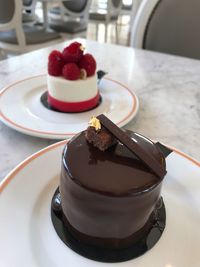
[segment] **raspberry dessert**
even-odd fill
[[[84,53],[84,49],[81,43],[77,42],[73,42],[68,46],[64,48],[62,52],[55,50],[51,52],[48,58],[48,73],[47,77],[48,95],[48,104],[53,108],[59,111],[64,112],[80,112],[88,110],[93,108],[97,106],[100,98],[99,93],[97,86],[96,62],[93,56],[88,53]]]

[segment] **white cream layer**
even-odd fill
[[[96,74],[84,80],[81,79],[73,81],[68,80],[62,77],[57,77],[49,75],[47,75],[47,81],[48,91],[51,96],[56,99],[60,101],[69,102],[79,102],[88,100],[96,96],[98,91],[97,86],[97,76]]]

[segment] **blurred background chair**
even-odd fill
[[[131,44],[133,47],[140,48],[187,57],[200,59],[200,30],[199,32],[200,18],[199,14],[200,8],[200,1],[194,0],[143,0],[140,6],[135,19],[132,32],[131,40]]]
[[[132,11],[133,1],[135,0],[122,0],[122,4],[120,12],[119,20],[118,21],[119,26],[123,26],[127,25],[128,27],[130,24]]]
[[[50,21],[59,20],[65,19],[64,18],[65,16],[69,16],[69,14],[68,13],[64,13],[64,9],[62,8],[63,4],[63,2],[59,1],[61,2],[59,2],[54,6],[48,10],[48,17]]]
[[[34,24],[38,21],[38,17],[36,16],[35,11],[37,0],[23,0],[23,6],[22,21],[25,25],[25,23],[28,24]]]
[[[108,26],[109,24],[113,24],[115,27],[115,33],[116,43],[118,43],[118,26],[117,24],[118,18],[120,14],[122,4],[122,0],[107,0],[106,6],[104,7],[99,6],[94,8],[95,9],[91,9],[89,17],[89,22],[91,23],[95,23],[96,25],[96,40],[98,40],[99,23],[100,24],[104,24],[105,26],[105,33],[104,37],[106,43],[107,42],[108,30]]]
[[[55,8],[50,9],[49,16],[50,14],[50,28],[62,34],[67,38],[80,37],[86,37],[89,15],[89,11],[91,4],[91,0],[74,0],[72,1],[62,1],[58,7],[53,7]]]
[[[126,15],[131,16],[132,5],[134,0],[122,0],[122,4],[121,8],[120,15]]]
[[[21,0],[8,0],[4,1],[0,1],[0,48],[6,51],[18,53],[24,53],[36,49],[53,44],[63,41],[61,37],[58,33],[53,32],[49,32],[42,28],[41,27],[22,25],[22,15],[23,5]]]

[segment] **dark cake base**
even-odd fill
[[[40,100],[43,106],[48,109],[54,111],[62,113],[81,113],[89,111],[94,109],[100,105],[102,101],[102,97],[100,95],[99,100],[96,106],[84,111],[72,112],[64,112],[56,109],[49,105],[48,100],[48,93],[47,91],[41,95]]]
[[[163,232],[165,227],[166,215],[164,203],[162,197],[154,210],[153,215],[154,220],[152,225],[146,235],[140,240],[126,248],[117,249],[101,248],[83,243],[79,240],[74,237],[68,230],[63,221],[62,216],[62,211],[60,203],[60,198],[59,189],[57,189],[52,199],[51,208],[51,216],[52,222],[57,233],[61,240],[70,248],[74,251],[83,256],[92,260],[103,262],[121,262],[133,259],[142,255],[153,247],[157,243],[161,236]]]

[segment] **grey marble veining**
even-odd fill
[[[200,143],[200,61],[196,60],[150,52],[119,46],[102,44],[91,41],[83,41],[88,51],[94,55],[98,63],[98,68],[107,71],[109,76],[128,86],[132,90],[134,90],[139,98],[140,104],[140,108],[137,117],[124,127],[142,133],[148,137],[170,145],[179,149],[200,161],[200,152],[199,154]],[[17,132],[0,123],[0,181],[13,168],[28,156],[55,141],[28,136]],[[55,49],[62,49],[66,44],[62,43],[53,47],[36,51],[31,53],[16,57],[0,62],[0,85],[1,89],[6,86],[26,77],[39,74],[46,72],[47,59],[49,51]]]

